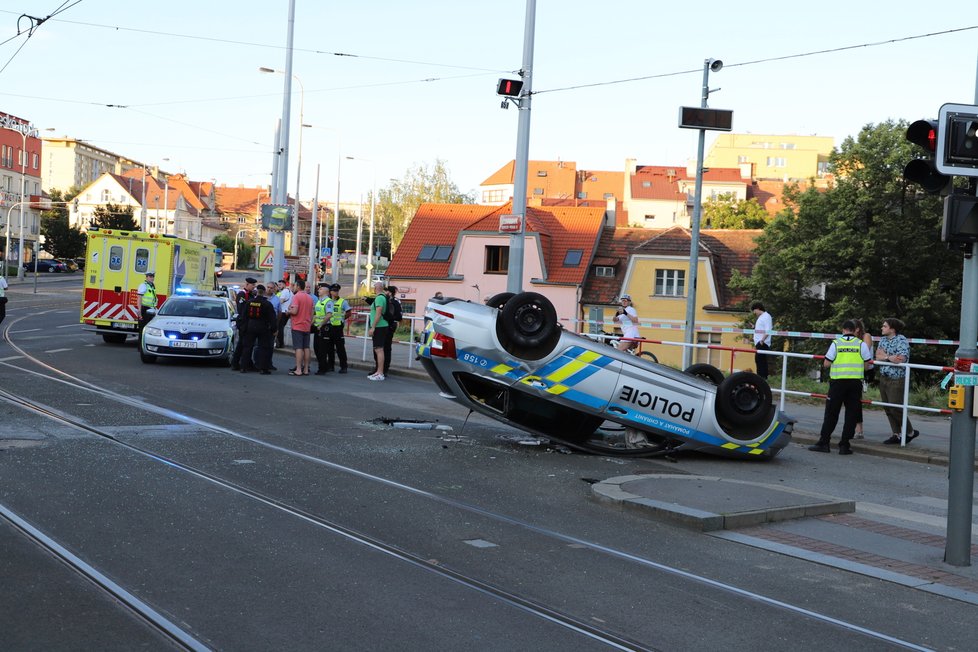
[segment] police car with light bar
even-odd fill
[[[154,317],[144,328],[139,341],[140,358],[145,363],[154,363],[159,358],[192,358],[213,360],[224,365],[228,365],[237,340],[237,331],[234,324],[235,309],[226,292],[200,292],[180,288],[158,308]]]
[[[655,456],[684,451],[700,451],[724,456],[754,459],[772,459],[790,442],[793,422],[775,409],[769,384],[755,373],[739,372],[726,377],[715,367],[695,364],[684,372],[625,353],[561,328],[551,301],[536,292],[504,293],[491,298],[485,305],[454,298],[430,299],[426,309],[427,326],[418,351],[423,366],[445,396],[477,412],[579,450],[608,455]]]

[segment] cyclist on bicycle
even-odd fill
[[[630,295],[625,294],[620,297],[621,308],[616,313],[614,320],[617,325],[621,328],[622,334],[622,339],[617,343],[617,348],[622,351],[628,351],[637,348],[639,343],[636,340],[641,337],[638,326],[639,320],[637,312],[632,303]]]

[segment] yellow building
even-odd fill
[[[684,342],[689,269],[690,231],[680,227],[666,229],[606,228],[582,292],[582,332],[613,332],[613,318],[619,306],[617,298],[623,294],[630,294],[642,324],[641,333],[646,340]],[[741,305],[747,298],[730,290],[729,282],[734,270],[748,275],[756,261],[754,242],[761,230],[708,230],[701,231],[695,316],[696,342],[731,348],[750,348],[743,335],[721,330],[738,328],[745,311]],[[731,370],[731,350],[696,349],[693,361],[713,364],[728,374]],[[680,368],[682,364],[682,347],[655,343],[642,345],[650,348],[660,362]],[[753,368],[753,355],[742,352],[733,356],[733,369],[744,370]]]
[[[785,135],[721,133],[717,136],[705,157],[705,166],[709,168],[723,168],[751,166],[749,176],[754,179],[768,179],[786,181],[806,181],[813,178],[824,179],[828,174],[829,157],[834,147],[834,137]]]

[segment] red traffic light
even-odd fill
[[[927,120],[917,120],[909,125],[906,134],[906,139],[910,142],[919,145],[929,152],[936,152],[937,146],[937,137],[938,125],[937,121]]]
[[[519,96],[524,83],[522,80],[515,80],[502,78],[498,80],[496,93],[499,95],[510,97],[517,97]]]

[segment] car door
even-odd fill
[[[646,364],[636,357],[634,364],[624,362],[606,412],[607,418],[623,423],[631,423],[640,429],[657,431],[667,435],[678,435],[688,438],[694,438],[702,416],[706,391],[696,383],[686,382],[679,372],[665,368],[660,372],[649,368],[651,363]]]

